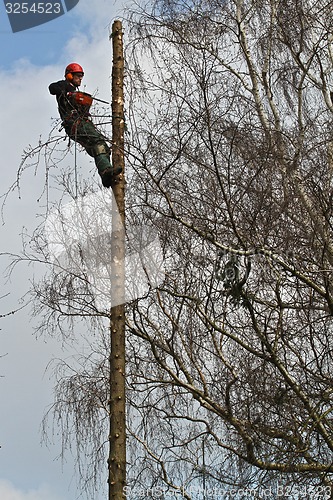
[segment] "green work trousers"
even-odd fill
[[[110,149],[103,134],[101,133],[89,119],[79,118],[75,120],[65,120],[64,125],[65,131],[72,140],[77,142],[84,147],[87,152],[94,160],[99,173],[103,173],[107,168],[111,168],[110,159]]]

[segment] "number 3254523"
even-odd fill
[[[7,14],[58,14],[62,13],[62,7],[60,3],[54,3],[46,2],[48,3],[41,2],[37,2],[30,5],[25,2],[20,3],[16,2],[13,3],[8,1],[5,5]]]

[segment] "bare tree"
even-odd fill
[[[164,255],[165,276],[163,283],[147,280],[145,291],[131,295],[127,303],[128,498],[137,499],[176,491],[186,499],[202,498],[201,489],[215,489],[216,497],[251,491],[259,499],[262,488],[271,488],[272,497],[291,494],[294,498],[331,497],[332,465],[332,297],[332,148],[331,143],[332,15],[329,1],[254,1],[178,2],[160,0],[148,6],[131,5],[127,22],[127,225],[142,228],[131,241],[145,247],[140,238],[147,226],[156,230]],[[106,456],[103,444],[108,407],[106,386],[108,379],[106,356],[108,344],[101,332],[109,318],[107,290],[100,285],[107,281],[108,235],[95,233],[85,246],[78,240],[50,261],[49,273],[32,288],[41,329],[69,336],[69,327],[80,329],[79,318],[95,328],[89,359],[71,367],[61,364],[53,411],[63,430],[65,449],[75,435],[79,452],[87,453],[93,465],[86,487],[98,478],[95,458],[100,465]],[[25,247],[25,258],[49,262],[50,238],[39,231],[32,237],[33,247]],[[99,283],[87,263],[87,252],[98,257],[97,267],[106,270]]]
[[[129,358],[137,361],[130,365],[131,403],[139,416],[136,436],[143,446],[141,474],[135,467],[133,484],[143,488],[150,484],[182,489],[185,498],[195,498],[190,486],[202,484],[224,488],[295,487],[303,485],[309,498],[316,486],[330,497],[332,442],[331,314],[332,310],[332,173],[331,140],[332,18],[329,2],[222,1],[186,3],[160,0],[150,7],[138,5],[130,12],[131,41],[127,57],[133,100],[130,105],[133,140],[129,156],[136,174],[129,187],[133,199],[128,210],[137,216],[138,208],[157,227],[165,248],[167,273],[164,285],[133,305],[128,312],[128,328],[131,334]],[[203,465],[202,442],[207,449]]]

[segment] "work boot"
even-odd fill
[[[113,172],[112,168],[108,168],[101,172],[100,173],[101,178],[102,180],[102,185],[107,188],[111,187],[114,176],[113,177]]]
[[[113,168],[111,164],[107,155],[102,154],[95,157],[96,166],[101,177],[103,186],[108,188],[111,187],[113,181],[115,176],[122,172],[122,168],[120,167]]]

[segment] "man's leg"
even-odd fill
[[[120,168],[113,168],[110,162],[110,150],[105,142],[94,145],[92,148],[89,148],[95,161],[96,166],[101,177],[103,186],[106,187],[110,187],[112,183],[114,176],[119,174],[123,170]]]
[[[83,121],[83,120],[77,123],[75,138],[72,134],[72,138],[81,144],[86,150],[88,154],[94,158],[98,172],[101,177],[103,186],[110,187],[115,176],[119,174],[122,170],[122,167],[113,168],[110,161],[110,149],[107,144],[104,137],[95,127],[91,121]]]

